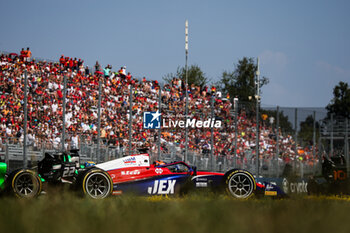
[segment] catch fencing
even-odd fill
[[[188,143],[190,147],[186,156],[182,137],[178,141],[168,135],[177,135],[184,136],[180,129],[165,128],[151,130],[147,133],[151,161],[162,160],[168,162],[182,160],[195,167],[199,170],[207,170],[223,172],[235,168],[247,169],[257,176],[272,177],[280,177],[285,175],[288,171],[300,177],[304,177],[321,173],[321,164],[323,156],[344,156],[348,165],[349,157],[348,140],[349,128],[346,120],[334,117],[327,119],[323,110],[280,108],[261,108],[259,152],[259,162],[256,158],[256,137],[254,137],[255,128],[254,121],[244,122],[251,118],[254,112],[250,112],[247,104],[240,104],[236,111],[230,111],[231,118],[220,119],[227,122],[223,131],[210,128],[190,131]],[[131,137],[131,142],[125,138],[120,139],[125,143],[117,144],[111,138],[101,139],[99,147],[96,136],[79,135],[79,147],[82,162],[90,161],[103,162],[129,155],[140,153],[137,149],[143,146]],[[0,147],[0,156],[1,160],[8,162],[10,170],[23,167],[23,138],[3,138]],[[61,152],[63,146],[38,138],[33,142],[27,142],[27,156],[28,166],[35,166],[37,162],[41,160],[46,152]],[[308,122],[309,126],[309,141],[305,141],[305,137],[301,133],[306,128],[299,125],[309,116],[317,120]],[[67,133],[64,147],[67,151],[72,148],[71,141],[72,135]],[[202,113],[198,118],[195,111],[192,116],[205,121],[208,114]],[[142,115],[138,115],[132,120],[135,122],[142,121]],[[169,110],[165,108],[161,110],[162,115],[170,115]],[[237,131],[235,125],[235,114],[237,118]],[[158,139],[158,133],[161,133],[161,140]],[[278,146],[276,137],[280,138]],[[213,141],[211,135],[216,134]]]
[[[246,169],[255,174],[257,174],[256,168],[257,167],[252,150],[246,152],[246,157],[242,158],[235,158],[232,156],[223,156],[211,158],[208,154],[199,154],[189,151],[188,156],[187,163],[193,166],[196,166],[198,170],[207,170],[220,172],[224,172],[234,168]],[[122,148],[113,146],[100,145],[99,152],[98,154],[97,151],[97,144],[93,144],[81,143],[79,147],[80,160],[82,164],[89,161],[98,162],[103,162],[127,156],[130,153]],[[5,161],[8,165],[9,172],[23,167],[23,144],[19,143],[13,144],[8,143],[14,140],[9,140],[0,146],[0,160]],[[286,166],[286,163],[282,161],[278,161],[278,165],[274,160],[268,159],[260,159],[259,176],[268,177],[275,177],[282,176]],[[36,167],[39,161],[44,158],[45,153],[60,153],[61,151],[51,146],[46,147],[32,146],[27,146],[27,158],[29,167]],[[184,160],[184,153],[174,146],[169,148],[169,153],[161,153],[160,157],[158,157],[158,152],[150,151],[150,155],[151,161],[161,160],[166,162],[179,161]],[[303,177],[308,174],[315,174],[318,168],[314,165],[311,166],[306,164],[299,160],[296,164],[295,171],[297,176]],[[138,151],[134,151],[130,154],[138,154]],[[101,158],[96,158],[99,153]],[[279,173],[276,171],[282,171]]]

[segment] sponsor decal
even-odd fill
[[[308,183],[303,180],[300,182],[287,182],[289,181],[285,178],[284,178],[282,183],[283,189],[284,192],[287,193],[291,192],[292,193],[307,193],[308,191],[307,189]]]
[[[140,173],[140,171],[138,170],[134,170],[132,171],[121,171],[121,175],[139,175]]]
[[[207,182],[208,180],[207,176],[208,177],[209,176],[210,178],[210,175],[198,175],[199,176],[195,176],[191,178],[191,180],[198,181],[202,181]]]
[[[177,180],[155,180],[154,183],[153,187],[148,187],[148,194],[174,194],[175,187],[176,181]]]
[[[111,174],[111,178],[114,179],[115,178],[115,174]]]
[[[208,187],[208,186],[207,182],[196,182],[196,187]]]
[[[136,164],[136,158],[135,157],[131,157],[123,160],[124,164]]]
[[[157,174],[162,174],[163,172],[164,171],[160,168],[156,168],[155,171]]]
[[[288,193],[289,191],[289,184],[287,179],[285,177],[282,182],[282,188],[284,192],[284,193]]]
[[[265,190],[269,190],[273,189],[273,188],[272,184],[269,184],[269,182],[266,186]]]
[[[112,195],[121,195],[122,193],[122,191],[120,190],[118,191],[114,191],[113,190]]]
[[[277,191],[265,191],[265,195],[268,196],[277,196]]]
[[[196,178],[196,181],[207,181],[207,178]]]

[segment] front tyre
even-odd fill
[[[226,183],[226,190],[229,195],[235,198],[242,199],[246,199],[252,196],[256,187],[256,183],[254,177],[248,172],[244,170],[235,170],[231,172],[230,172],[226,178],[225,185]]]
[[[102,199],[107,197],[112,193],[113,189],[113,185],[112,180],[108,173],[100,169],[92,169],[87,171],[83,178],[82,187],[84,195],[85,195],[91,198],[98,199]]]
[[[40,178],[34,171],[26,169],[23,169],[18,171],[12,176],[11,177],[11,189],[10,191],[14,193],[17,197],[22,198],[28,198],[28,199],[37,197],[41,192],[42,188],[42,183]]]

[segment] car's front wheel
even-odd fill
[[[225,185],[226,183],[226,190],[229,195],[235,198],[244,199],[248,198],[252,196],[256,187],[256,183],[254,177],[248,172],[244,170],[236,170],[229,172],[226,178]]]

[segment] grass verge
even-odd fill
[[[35,200],[21,200],[14,198],[0,198],[0,232],[43,233],[62,233],[67,232],[71,233],[102,232],[135,232],[139,233],[148,232],[160,233],[165,232],[170,233],[195,232],[254,232],[265,233],[281,232],[285,233],[308,232],[326,232],[349,233],[350,223],[348,216],[350,209],[350,200],[338,197],[317,197],[297,198],[281,200],[263,199],[235,200],[225,196],[209,195],[190,195],[184,198],[152,197],[135,197],[131,196],[113,197],[103,200],[93,200],[65,194],[63,195],[50,195],[42,196]]]

